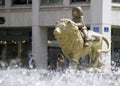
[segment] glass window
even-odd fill
[[[32,43],[31,35],[32,37],[31,31],[32,33],[31,29],[32,30],[31,28],[15,28],[11,29],[13,28],[5,29],[6,28],[2,29],[0,27],[0,61],[4,61],[9,64],[10,60],[11,62],[13,58],[14,59],[17,60],[17,58],[21,60],[22,64],[21,62],[22,66],[25,66],[27,58],[28,52],[32,50],[32,45],[31,41]],[[14,65],[16,65],[15,63]]]
[[[71,0],[71,3],[78,2],[90,2],[90,0]]]
[[[119,3],[120,3],[120,0],[112,0],[112,2]]]
[[[0,5],[5,5],[5,0],[0,0]]]
[[[41,5],[48,4],[62,4],[63,2],[63,0],[41,0]]]
[[[32,0],[12,0],[13,5],[21,5],[28,4],[32,4]]]
[[[28,3],[31,4],[32,4],[32,0],[28,0]]]

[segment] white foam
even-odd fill
[[[0,73],[0,86],[120,86],[120,71],[119,71],[112,73],[113,72],[105,73],[91,73],[83,71],[74,71],[70,69],[65,71],[66,72],[58,72],[43,70],[37,69],[33,70],[21,69],[10,69],[8,70],[1,70]]]

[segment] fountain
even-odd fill
[[[115,65],[113,61],[112,63],[112,68],[111,66],[112,71],[104,72],[90,72],[82,70],[78,70],[74,71],[74,70],[70,68],[66,69],[63,71],[56,71],[52,70],[36,69],[27,69],[21,68],[17,66],[17,68],[13,67],[7,67],[7,69],[4,68],[5,63],[0,63],[3,64],[3,69],[0,70],[0,86],[120,86],[120,69],[115,67]],[[117,68],[117,72],[116,70]]]
[[[80,70],[82,71],[78,71],[74,72],[73,70],[69,69],[63,72],[58,72],[45,70],[37,69],[32,70],[22,69],[10,69],[6,70],[1,70],[0,73],[0,86],[120,86],[120,70],[119,70],[116,72],[100,73],[90,73]]]

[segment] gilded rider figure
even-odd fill
[[[72,13],[73,19],[72,20],[76,23],[77,23],[80,29],[84,35],[84,46],[87,47],[89,46],[88,40],[89,42],[89,40],[87,28],[85,25],[83,17],[83,11],[81,7],[75,7],[72,9]]]

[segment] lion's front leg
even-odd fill
[[[102,64],[99,59],[98,56],[97,58],[91,59],[91,67],[98,68],[99,68],[103,65]]]
[[[69,68],[72,69],[76,69],[74,70],[78,69],[78,62],[72,60],[72,61],[69,62]]]

